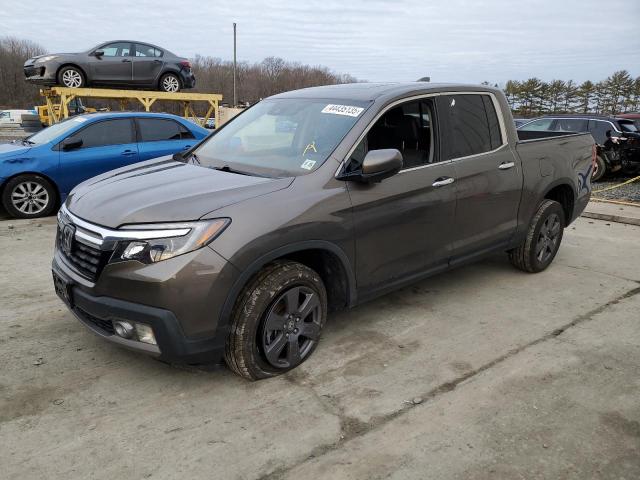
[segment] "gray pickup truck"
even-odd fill
[[[304,362],[316,348],[329,311],[351,307],[426,277],[497,252],[506,252],[514,266],[528,272],[540,272],[550,264],[558,250],[565,227],[580,215],[589,199],[595,152],[593,138],[587,133],[518,138],[505,98],[499,90],[480,86],[416,83],[408,84],[355,84],[311,88],[275,95],[251,107],[182,156],[159,158],[116,170],[86,181],[72,192],[58,214],[59,229],[52,269],[56,292],[85,326],[107,340],[166,360],[193,363],[225,361],[232,370],[249,379],[267,378],[289,370]]]

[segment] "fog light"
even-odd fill
[[[129,322],[121,321],[114,321],[114,327],[115,331],[118,336],[128,339],[132,338],[134,331],[134,327]]]
[[[157,343],[152,328],[148,325],[140,323],[136,323],[135,328],[137,333],[138,339],[141,342],[150,344],[157,345]]]

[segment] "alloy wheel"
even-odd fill
[[[68,69],[63,72],[62,77],[62,82],[66,87],[73,88],[79,88],[82,84],[82,75],[76,70],[72,69]]]
[[[179,91],[179,81],[176,77],[172,75],[167,75],[162,81],[162,86],[164,91],[169,92],[175,92]]]
[[[308,287],[297,286],[289,289],[282,293],[272,304],[266,315],[263,326],[261,347],[267,361],[273,366],[279,368],[291,368],[301,363],[311,351],[313,346],[319,339],[321,327],[321,304],[317,293]]]
[[[11,194],[11,202],[16,209],[25,214],[32,215],[38,214],[44,211],[48,206],[50,199],[47,190],[39,183],[31,181],[26,181],[16,185]]]
[[[555,252],[558,246],[559,235],[562,229],[559,217],[557,214],[553,213],[546,218],[540,229],[535,252],[537,260],[542,263],[546,262]]]

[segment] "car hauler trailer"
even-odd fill
[[[69,105],[75,98],[89,98],[113,100],[119,101],[121,110],[126,110],[130,101],[139,101],[146,111],[150,111],[153,104],[158,100],[174,102],[178,102],[182,105],[183,116],[202,126],[211,118],[214,117],[218,128],[218,110],[219,102],[223,99],[221,94],[179,92],[175,93],[154,91],[113,89],[52,87],[40,90],[41,95],[45,98],[48,115],[42,119],[44,123],[51,125],[69,117]],[[193,108],[194,103],[206,104],[207,110],[204,116],[197,115]]]

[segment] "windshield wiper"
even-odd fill
[[[32,141],[27,139],[23,139],[22,141],[23,145],[33,145],[36,143]]]
[[[260,176],[249,172],[239,170],[232,168],[228,165],[222,165],[224,166],[216,167],[210,167],[210,168],[221,171],[238,174],[249,176]]]

